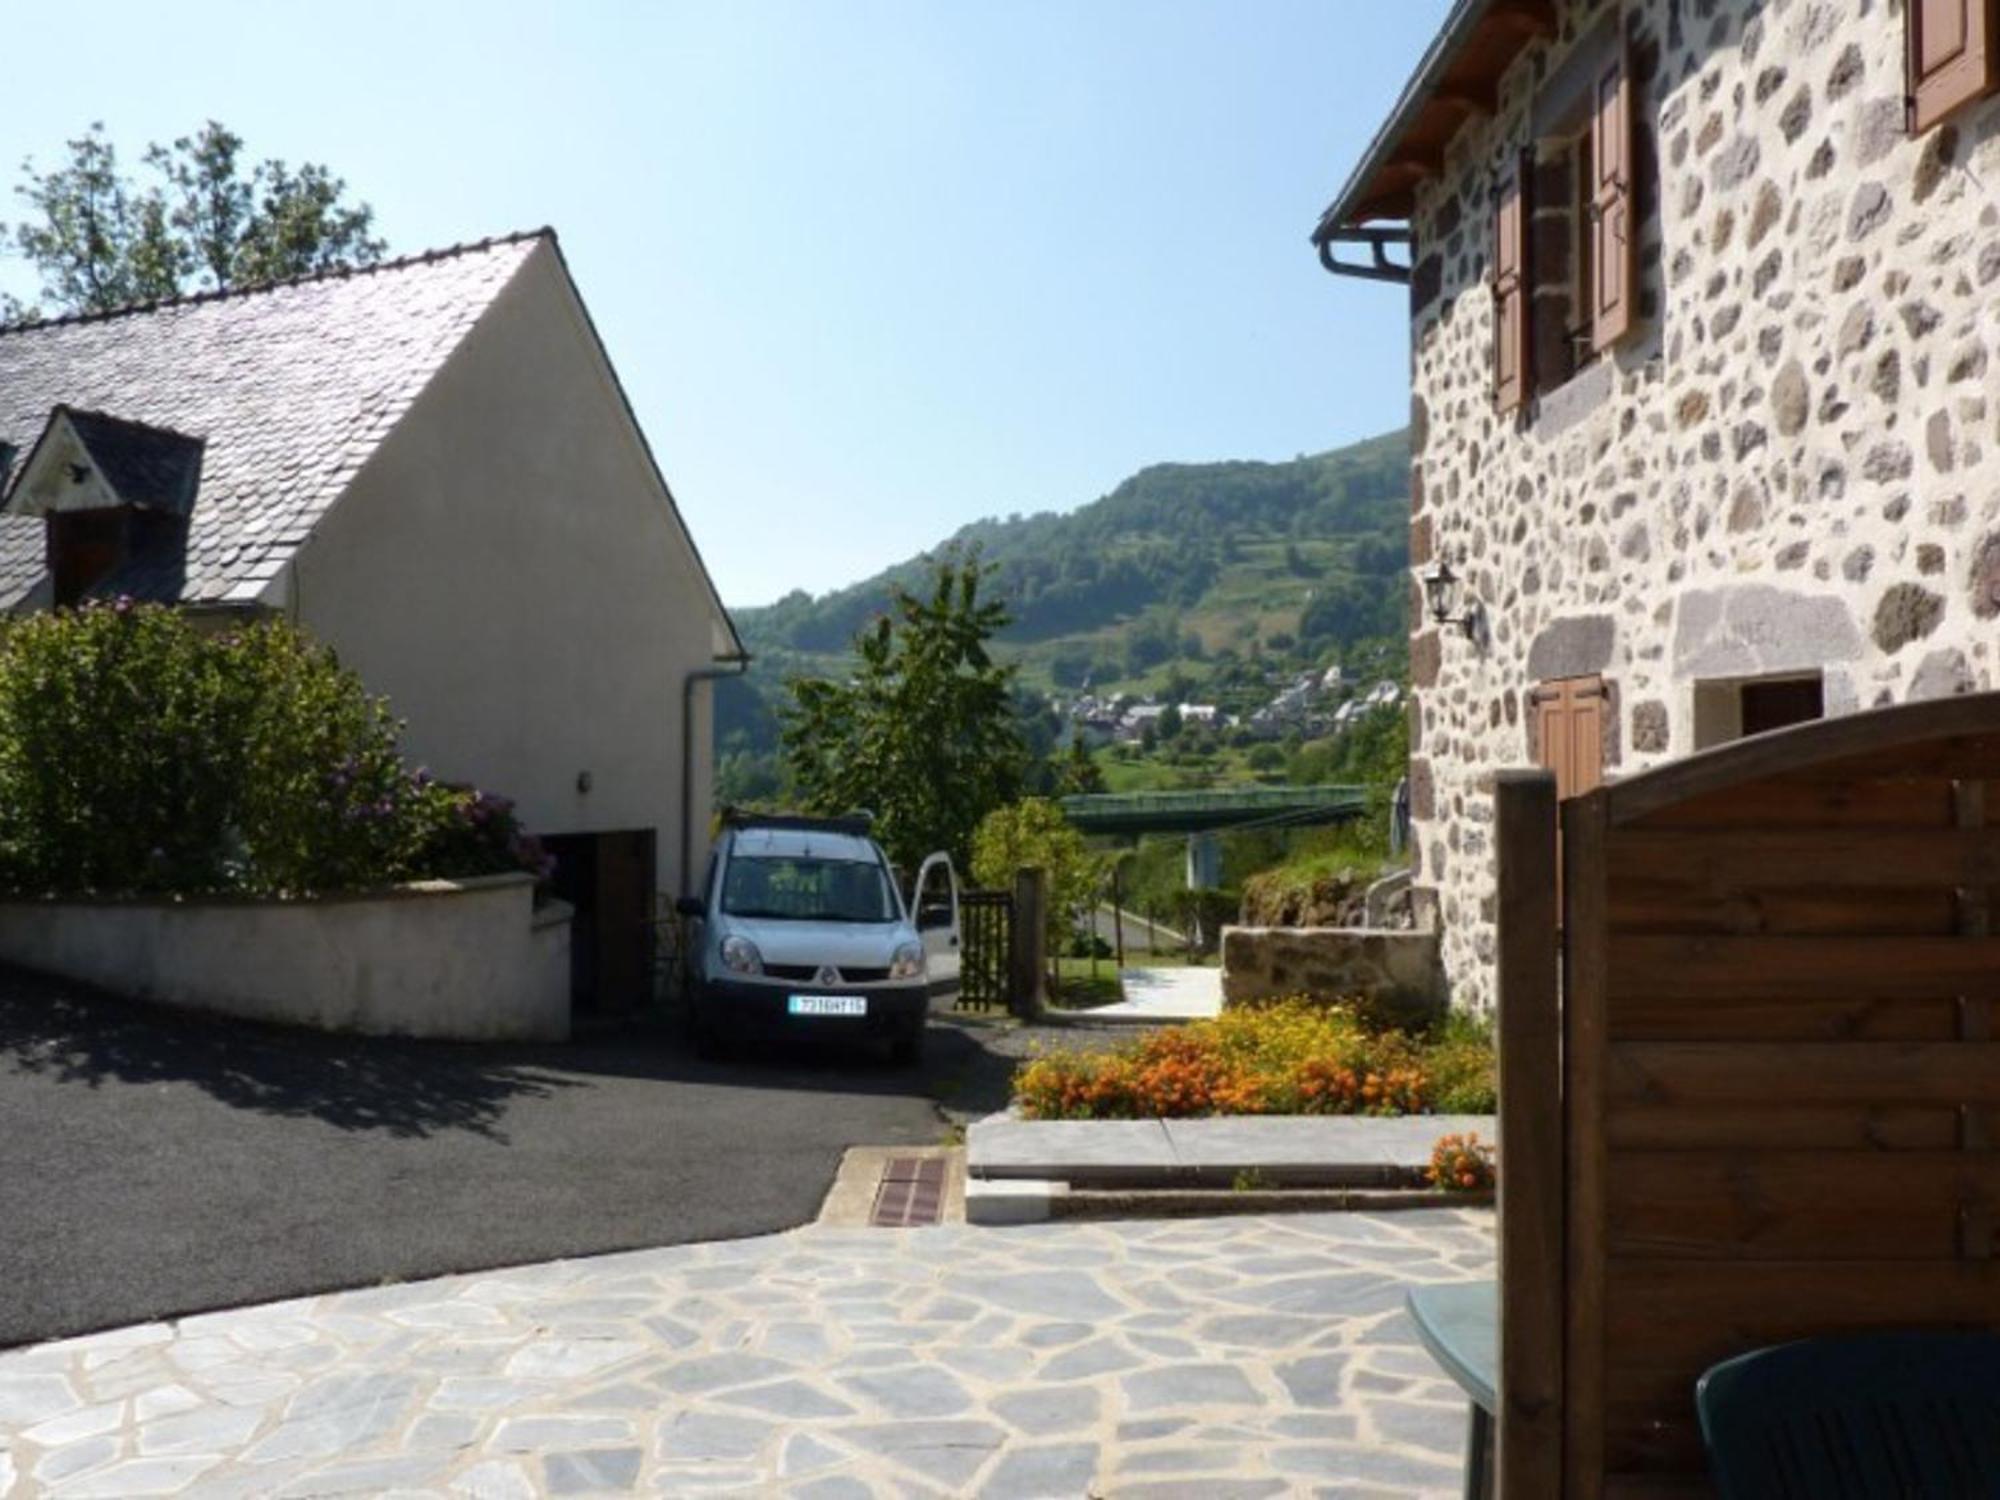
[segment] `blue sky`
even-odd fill
[[[11,69],[0,131],[0,163],[54,162],[65,138],[101,117],[127,156],[215,116],[245,136],[253,153],[325,161],[371,202],[396,252],[552,223],[725,598],[739,606],[849,583],[983,515],[1074,508],[1152,461],[1291,457],[1393,428],[1405,419],[1407,344],[1400,289],[1325,276],[1306,241],[1312,223],[1374,131],[1447,8],[1447,0],[1018,0],[712,0],[712,4],[402,2],[119,4],[92,7],[87,65]],[[8,263],[0,285],[30,290],[21,266]]]

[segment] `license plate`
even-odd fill
[[[812,996],[794,995],[789,997],[788,1012],[796,1016],[836,1016],[859,1017],[866,1015],[867,1002],[864,996]]]

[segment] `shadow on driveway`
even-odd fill
[[[894,1070],[873,1054],[786,1050],[714,1064],[691,1057],[671,1028],[593,1032],[570,1044],[465,1045],[332,1036],[136,1005],[68,983],[0,968],[0,1195],[9,1225],[0,1245],[0,1346],[224,1306],[399,1279],[637,1247],[770,1233],[812,1218],[848,1145],[936,1144],[946,1123],[1001,1107],[1022,1034],[1002,1026],[935,1022],[923,1068]]]

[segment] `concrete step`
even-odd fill
[[[972,1124],[967,1136],[967,1170],[972,1179],[1058,1181],[1077,1189],[1230,1188],[1247,1177],[1267,1187],[1398,1188],[1417,1185],[1440,1135],[1476,1133],[1489,1144],[1497,1138],[1491,1116],[1323,1117],[1242,1117],[1133,1121],[1026,1121],[1002,1114]]]

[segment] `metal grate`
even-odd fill
[[[897,1156],[890,1159],[883,1173],[871,1214],[870,1223],[876,1227],[911,1227],[933,1225],[940,1223],[948,1162],[942,1157]]]
[[[960,910],[962,930],[960,989],[956,1004],[959,1009],[976,1008],[983,1010],[1009,1006],[1009,980],[1013,907],[1011,891],[964,890],[961,894]]]

